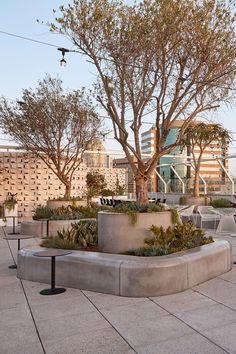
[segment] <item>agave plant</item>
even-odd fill
[[[71,229],[63,229],[57,232],[57,236],[50,238],[44,240],[41,245],[45,247],[64,248],[77,249],[86,248],[90,246],[96,246],[98,242],[97,229],[97,224],[96,220],[82,220],[79,222],[73,223]]]

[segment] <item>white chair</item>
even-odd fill
[[[203,223],[206,222],[214,222],[214,232],[216,229],[216,222],[220,220],[221,216],[219,212],[218,212],[211,206],[199,206],[198,208],[198,212],[200,216],[200,227],[203,228]]]
[[[177,209],[179,216],[180,214],[181,219],[183,218],[187,218],[187,221],[193,221],[194,223],[195,219],[194,221],[194,216],[193,212],[195,207],[195,205],[190,205],[192,206],[188,206],[184,208],[183,208],[180,210]]]

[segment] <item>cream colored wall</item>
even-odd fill
[[[28,153],[18,151],[8,152],[4,152],[0,151],[0,169],[2,172],[4,181],[0,185],[0,204],[4,201],[8,192],[17,193],[18,207],[19,213],[23,214],[25,219],[31,217],[33,209],[40,205],[44,205],[49,198],[55,198],[63,196],[64,192],[64,186],[55,175],[41,160],[36,158]],[[126,169],[99,167],[87,167],[86,163],[82,163],[74,175],[72,185],[72,196],[83,196],[86,191],[86,174],[92,170],[97,170],[106,177],[107,188],[114,189],[116,184],[117,176],[121,185],[126,183],[125,175]]]

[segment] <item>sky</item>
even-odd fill
[[[96,72],[93,66],[86,61],[81,55],[74,53],[67,53],[65,57],[67,64],[66,68],[61,68],[59,64],[61,57],[61,53],[56,49],[59,47],[73,49],[72,44],[63,36],[50,32],[47,26],[37,22],[37,18],[40,21],[53,21],[55,16],[52,9],[57,9],[60,5],[69,3],[65,0],[7,0],[9,1],[0,0],[1,7],[0,16],[0,46],[1,50],[0,61],[0,95],[13,100],[21,98],[22,89],[34,88],[40,79],[44,78],[46,74],[61,78],[65,89],[78,89],[82,87],[90,87],[95,80],[96,76]],[[209,114],[209,119],[221,124],[233,133],[234,142],[232,141],[230,149],[231,154],[236,154],[236,103],[231,107],[223,107],[217,112]],[[120,151],[121,149],[118,143],[113,140],[112,131],[107,136],[104,143],[107,150]],[[48,43],[52,45],[45,45],[21,39],[13,36],[7,35],[1,32],[5,32],[21,36]],[[236,177],[236,159],[230,159],[230,172]],[[9,142],[8,138],[0,133],[0,146]],[[103,120],[108,132],[112,130],[109,120]],[[150,129],[150,125],[145,125],[144,130]]]

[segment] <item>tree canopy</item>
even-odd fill
[[[98,79],[96,85],[98,100],[111,119],[114,130],[114,137],[121,145],[135,176],[137,197],[139,201],[147,201],[147,180],[155,168],[157,159],[169,152],[177,146],[184,131],[192,120],[200,114],[219,107],[221,102],[229,102],[233,97],[231,89],[235,87],[236,58],[235,27],[235,16],[232,11],[233,1],[215,0],[144,0],[132,6],[125,5],[122,1],[106,0],[75,0],[67,6],[61,6],[55,23],[51,25],[51,30],[59,32],[68,37],[79,51],[87,56],[97,69]],[[142,157],[140,135],[144,120],[152,122],[157,131],[157,141],[153,155],[144,161]],[[168,145],[165,141],[174,122],[180,119],[184,121],[176,141]]]
[[[78,90],[68,93],[64,93],[61,80],[48,76],[40,81],[36,89],[27,89],[23,90],[22,100],[10,104],[3,96],[0,100],[0,126],[4,132],[8,134],[14,141],[18,143],[24,148],[43,160],[46,165],[51,169],[65,186],[65,197],[69,198],[71,194],[71,186],[73,174],[81,162],[84,152],[92,141],[98,138],[101,130],[101,122],[96,113],[93,107],[90,99],[83,90]]]
[[[92,171],[87,173],[86,178],[87,193],[86,194],[87,198],[87,202],[88,206],[91,206],[91,202],[92,198],[97,196],[101,195],[104,189],[106,188],[107,184],[105,180],[105,176],[100,173],[98,172],[100,171]]]
[[[182,138],[181,144],[182,148],[186,147],[189,151],[193,160],[194,170],[195,170],[194,183],[194,196],[197,197],[199,196],[199,178],[202,159],[204,151],[212,145],[216,145],[216,147],[221,147],[223,152],[227,152],[228,145],[231,139],[231,135],[223,126],[219,124],[199,122],[192,122],[187,128]]]

